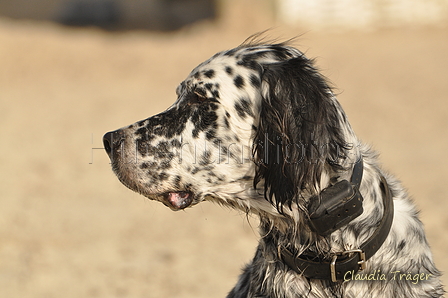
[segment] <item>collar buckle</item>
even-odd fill
[[[349,250],[333,254],[330,264],[331,281],[333,282],[337,282],[336,264],[338,256],[342,256],[355,253],[358,253],[359,259],[357,263],[359,266],[358,270],[361,271],[365,269],[366,267],[366,258],[365,253],[363,250],[359,249],[355,249],[353,250]]]

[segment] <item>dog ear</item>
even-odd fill
[[[339,105],[335,99],[331,89],[325,80],[313,66],[311,61],[303,56],[271,64],[264,65],[264,71],[262,81],[262,100],[258,126],[255,134],[253,148],[254,160],[257,166],[254,182],[254,188],[260,181],[264,180],[264,192],[265,198],[275,205],[279,212],[283,214],[283,207],[287,206],[290,210],[293,202],[303,207],[299,202],[303,190],[307,190],[310,194],[314,194],[318,191],[320,180],[324,170],[342,170],[341,160],[345,159],[347,147],[341,127],[341,118],[344,113],[338,113]]]

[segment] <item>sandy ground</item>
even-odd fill
[[[176,213],[157,203],[148,201],[123,187],[111,172],[108,159],[102,149],[101,137],[106,132],[145,118],[166,108],[175,100],[174,88],[196,65],[218,51],[236,46],[250,34],[271,27],[270,20],[235,12],[232,18],[213,23],[203,23],[175,33],[163,34],[140,31],[113,33],[92,29],[75,30],[44,23],[22,22],[0,19],[0,272],[0,297],[40,298],[119,297],[223,297],[236,281],[241,266],[251,258],[256,245],[256,220],[249,224],[242,214],[207,203]],[[412,194],[419,208],[439,269],[447,272],[448,214],[447,167],[448,137],[448,29],[416,29],[408,28],[370,32],[323,33],[304,28],[291,28],[280,26],[272,33],[287,37],[305,33],[296,44],[311,57],[317,57],[318,65],[339,89],[339,97],[357,134],[380,152],[384,167],[399,177]]]

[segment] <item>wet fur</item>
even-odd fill
[[[260,241],[254,258],[245,268],[237,284],[229,294],[229,298],[272,297],[441,297],[444,293],[439,279],[440,273],[433,264],[432,257],[418,213],[400,182],[379,168],[376,154],[356,137],[344,112],[327,81],[304,54],[285,43],[256,42],[252,40],[234,49],[221,52],[198,66],[177,89],[178,100],[164,112],[113,132],[110,154],[113,168],[120,180],[131,189],[167,205],[166,194],[170,192],[187,192],[194,196],[191,206],[206,200],[254,214],[260,218]],[[379,180],[384,175],[393,195],[395,214],[390,234],[380,249],[367,263],[365,274],[380,272],[386,274],[386,280],[337,282],[311,280],[290,269],[279,256],[279,248],[283,245],[298,255],[305,251],[315,253],[320,259],[328,261],[331,253],[357,248],[372,234],[383,215],[382,194]],[[324,238],[309,229],[307,209],[309,198],[335,182],[350,177],[353,165],[362,156],[364,163],[364,173],[360,191],[364,198],[364,213],[344,227]],[[392,276],[395,271],[414,274],[423,273],[430,274],[430,278],[415,283]]]

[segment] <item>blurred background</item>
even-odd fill
[[[251,34],[272,28],[268,35],[285,39],[300,35],[295,45],[310,57],[315,57],[319,68],[337,87],[338,97],[359,137],[379,151],[383,167],[400,178],[419,208],[438,269],[447,271],[448,215],[448,168],[446,154],[448,148],[448,0],[87,0],[0,0],[0,297],[40,298],[119,297],[147,298],[158,297],[224,297],[236,282],[241,267],[252,258],[257,242],[257,221],[237,212],[206,203],[181,212],[173,212],[158,203],[149,201],[125,188],[113,175],[101,141],[103,133],[148,117],[167,108],[175,99],[175,88],[195,66],[219,51],[235,47]]]

